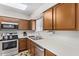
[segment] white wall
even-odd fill
[[[0,8],[0,16],[5,16],[18,18],[25,19],[29,18],[28,17],[28,16],[25,15],[20,13],[15,12],[10,10],[6,10],[2,8]]]
[[[58,3],[47,3],[37,9],[30,17],[31,18],[36,18],[36,19],[40,17],[41,17],[42,13],[43,12],[49,8],[57,4]]]
[[[36,31],[43,31],[43,18],[42,17],[38,19],[36,21]]]

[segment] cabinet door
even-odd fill
[[[20,20],[19,23],[19,29],[25,30],[29,30],[29,21],[27,20]]]
[[[30,52],[31,56],[34,56],[35,54],[35,46],[33,42],[33,41],[30,40]]]
[[[44,56],[44,48],[43,48],[40,46],[36,44],[35,47],[35,56]]]
[[[36,21],[35,20],[31,20],[31,29],[34,30],[36,29]]]
[[[30,51],[31,56],[35,56],[35,47],[31,46]]]
[[[27,39],[27,49],[30,50],[30,39]]]
[[[45,50],[45,56],[57,56],[55,54],[46,49]]]
[[[76,29],[79,30],[79,3],[77,3],[76,6],[76,20],[77,18],[76,25]]]
[[[15,18],[7,17],[2,17],[4,16],[0,17],[0,22],[19,22],[19,19]]]
[[[26,40],[28,39],[21,38],[23,39],[19,39],[19,51],[22,51],[27,50],[27,41]]]
[[[55,13],[55,29],[58,30],[74,30],[75,28],[75,4],[73,3],[63,3],[65,4],[60,4],[54,7]]]
[[[43,29],[46,30],[52,30],[53,26],[53,25],[52,21],[53,23],[52,18],[52,12],[53,14],[52,9],[53,8],[49,9],[48,10],[44,12],[43,17]]]

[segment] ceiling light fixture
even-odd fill
[[[27,8],[27,5],[26,5],[19,3],[1,3],[4,5],[12,7],[17,9],[24,10]]]

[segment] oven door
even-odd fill
[[[17,48],[17,41],[15,40],[16,41],[11,41],[7,42],[9,41],[5,42],[2,42],[2,50],[12,49],[13,48]]]
[[[12,56],[18,54],[18,40],[9,40],[5,41],[2,41],[2,56]]]

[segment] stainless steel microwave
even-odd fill
[[[14,23],[8,22],[1,22],[1,29],[18,29],[18,23]]]

